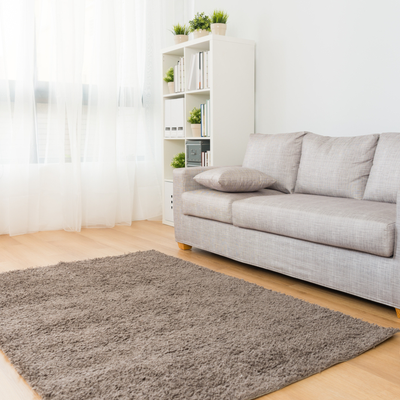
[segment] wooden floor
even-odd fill
[[[42,232],[14,237],[0,236],[0,272],[37,266],[51,265],[61,261],[69,261],[120,254],[142,250],[155,249],[164,253],[187,260],[222,273],[244,279],[270,289],[274,290],[354,316],[373,323],[400,328],[400,320],[396,316],[394,309],[348,295],[237,262],[196,249],[188,251],[179,250],[175,242],[173,228],[154,221],[140,221],[133,223],[131,227],[120,226],[112,229],[85,229],[78,233],[69,233],[62,231]],[[396,400],[400,399],[400,333],[376,348],[350,361],[335,366],[318,374],[261,398],[271,400],[325,400],[329,399]],[[4,355],[0,351],[0,400],[30,400],[39,398],[16,372]]]

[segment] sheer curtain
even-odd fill
[[[130,224],[132,220],[154,217],[161,214],[161,171],[159,142],[157,138],[161,124],[159,98],[161,79],[153,79],[159,77],[160,53],[164,33],[163,0],[0,0],[0,234],[15,235],[43,230],[64,229],[68,231],[78,231],[83,227],[111,227],[117,224]]]

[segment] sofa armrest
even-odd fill
[[[393,257],[399,260],[400,260],[400,189],[397,193],[396,215],[395,234],[395,238],[394,253]]]
[[[183,215],[182,208],[182,194],[189,191],[198,190],[205,187],[196,182],[193,178],[198,174],[207,170],[213,169],[218,167],[211,166],[213,167],[197,167],[181,168],[173,170],[173,199],[174,203],[173,205],[174,217],[175,237],[178,242],[184,243],[182,224]]]
[[[212,169],[219,167],[190,167],[188,168],[180,168],[174,169],[173,174],[173,179],[174,199],[180,195],[187,191],[197,190],[202,188],[203,186],[197,183],[193,178],[200,173]]]

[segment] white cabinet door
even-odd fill
[[[164,181],[164,219],[168,221],[173,222],[173,182],[168,181]]]

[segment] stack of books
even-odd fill
[[[209,127],[211,126],[210,121],[211,121],[210,114],[210,100],[208,99],[205,104],[200,104],[201,116],[201,137],[210,137],[211,128]]]
[[[209,151],[203,152],[201,154],[201,166],[205,166],[205,167],[210,165],[211,161],[211,156],[210,149]]]
[[[185,72],[184,57],[181,57],[180,59],[174,67],[174,89],[176,93],[179,92],[184,92],[185,90]]]
[[[190,71],[190,75],[188,83],[188,90],[196,90],[210,88],[209,72],[208,74],[210,60],[209,59],[209,51],[201,52],[192,55],[191,62]]]

